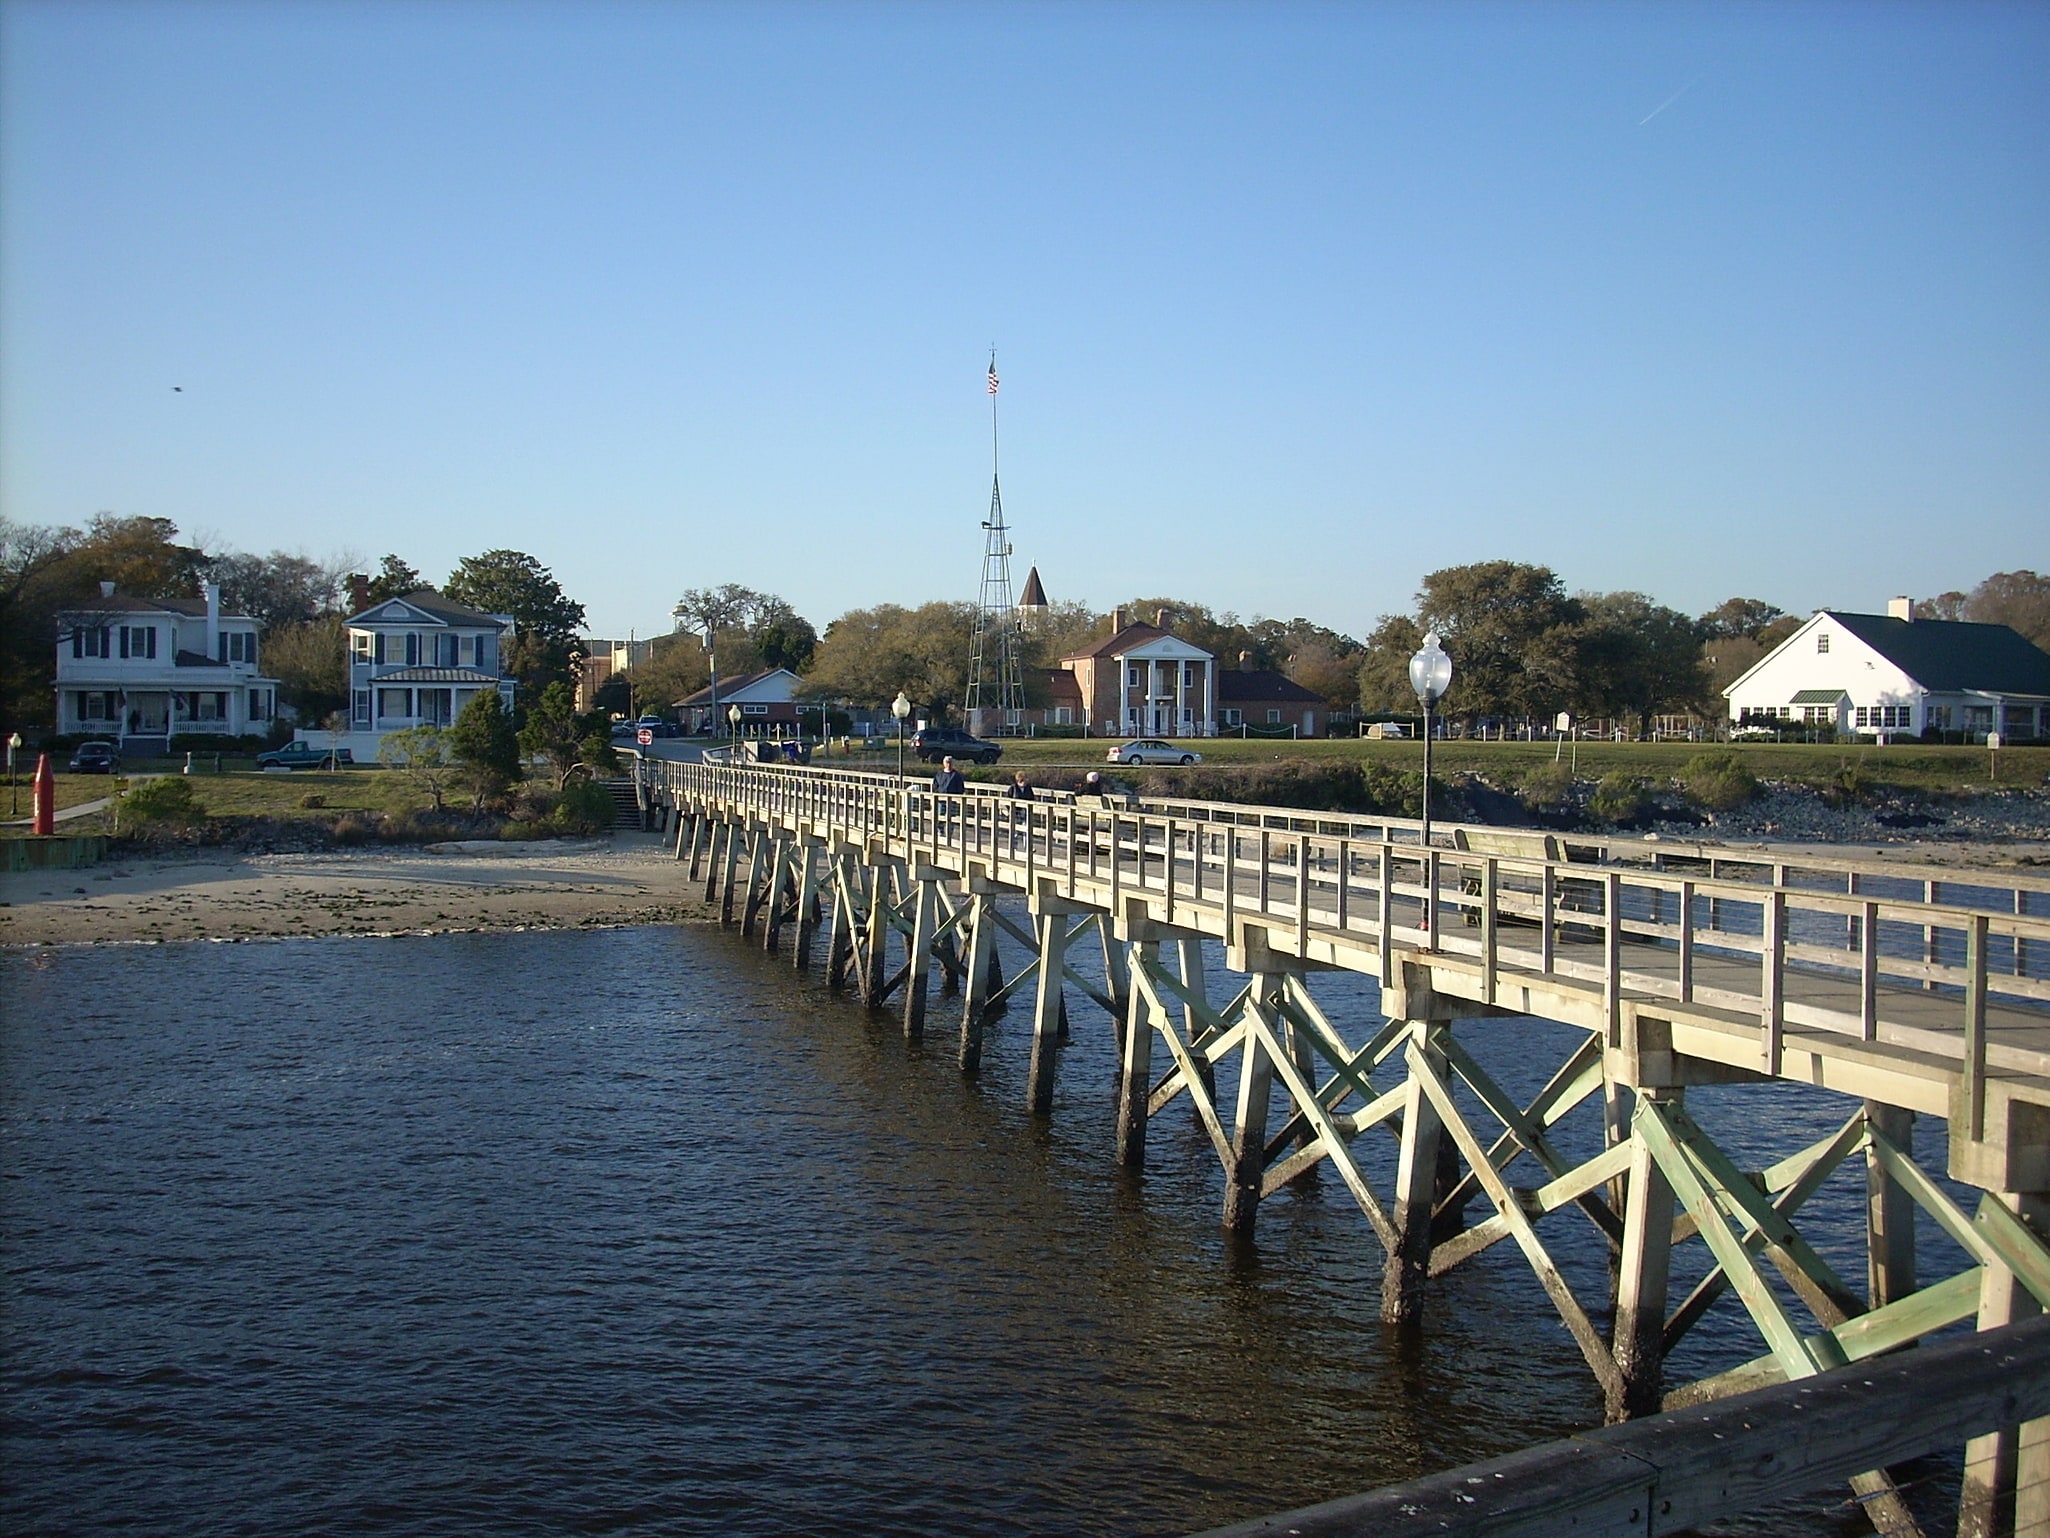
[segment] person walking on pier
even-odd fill
[[[1022,839],[1029,841],[1031,832],[1031,812],[1027,806],[1015,806],[1012,814],[1011,851],[1013,855],[1017,854]],[[1038,798],[1023,768],[1014,773],[1013,782],[1006,789],[1005,796],[1014,802],[1030,802]]]
[[[965,778],[956,767],[954,759],[950,756],[942,758],[942,766],[939,772],[935,775],[932,788],[936,794],[949,795],[962,794],[965,790]]]

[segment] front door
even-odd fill
[[[164,736],[169,734],[170,696],[168,692],[156,691],[152,692],[130,692],[127,696],[127,734],[135,736]]]

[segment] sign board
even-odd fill
[[[1998,732],[1989,732],[1986,739],[1986,744],[1990,750],[1997,750],[2003,746],[2002,735]]]
[[[644,747],[651,745],[654,738],[653,730],[649,728],[643,727],[638,729],[636,736],[637,743]]]
[[[1572,730],[1572,717],[1570,713],[1560,712],[1555,719],[1555,729],[1562,733]]]

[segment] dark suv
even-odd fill
[[[913,735],[911,743],[914,754],[922,760],[935,763],[948,756],[987,765],[996,763],[1002,755],[1002,745],[974,737],[963,729],[946,727],[929,727]]]
[[[112,743],[104,741],[89,741],[79,744],[68,763],[70,771],[76,773],[91,773],[118,774],[120,769],[118,748]]]

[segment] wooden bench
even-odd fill
[[[1462,853],[1560,863],[1571,858],[1557,835],[1535,830],[1488,828],[1460,826],[1454,829],[1454,849]],[[1561,910],[1599,911],[1598,889],[1586,882],[1571,881],[1560,884],[1558,905]],[[1481,867],[1461,864],[1458,874],[1463,896],[1479,898],[1485,889]],[[1479,927],[1482,922],[1478,904],[1466,906],[1463,916],[1466,927]],[[1530,923],[1535,921],[1512,914],[1497,914],[1504,923]]]

